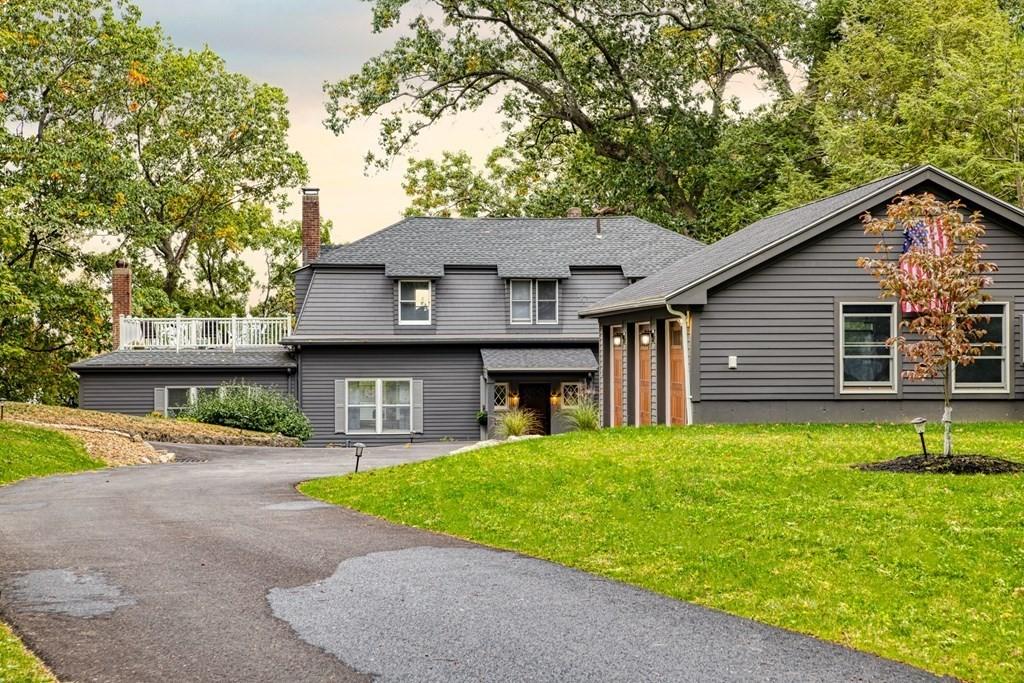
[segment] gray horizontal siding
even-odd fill
[[[695,409],[695,418],[725,422],[734,413],[749,422],[787,416],[797,419],[822,419],[817,410],[786,408],[783,402],[772,408],[767,403],[782,401],[818,401],[830,411],[838,403],[859,403],[850,416],[884,420],[868,403],[893,404],[892,398],[933,398],[942,394],[937,382],[914,383],[898,379],[899,393],[888,399],[868,400],[861,396],[837,399],[838,381],[836,323],[838,301],[878,301],[878,283],[855,264],[858,256],[872,256],[876,238],[865,236],[860,222],[854,221],[712,293],[700,316],[699,396],[701,402],[729,401],[732,407]],[[999,265],[990,293],[995,301],[1010,301],[1013,320],[1013,354],[1010,367],[1014,389],[1024,386],[1024,371],[1019,361],[1021,332],[1017,313],[1024,308],[1024,238],[1002,225],[989,220],[984,241],[989,246],[985,257]],[[738,355],[738,369],[727,368],[728,355]],[[736,402],[753,401],[759,405],[755,408]],[[911,412],[921,410],[913,401]],[[904,409],[892,407],[895,415]],[[846,415],[840,409],[833,416]]]
[[[836,423],[877,422],[905,423],[916,417],[926,416],[934,420],[942,413],[941,400],[835,400],[814,401],[794,399],[782,400],[704,401],[694,404],[694,421],[698,423],[809,423],[825,422]],[[1024,420],[1024,403],[1017,401],[996,401],[961,398],[954,401],[954,420],[962,422]],[[908,441],[908,451],[912,450],[912,441]]]
[[[499,277],[496,268],[447,268],[444,276],[434,282],[432,324],[428,326],[401,326],[397,324],[397,295],[395,282],[385,277],[383,268],[318,270],[309,289],[304,306],[297,322],[295,334],[352,336],[367,335],[392,335],[406,336],[456,335],[505,336],[526,340],[534,336],[593,336],[596,343],[598,324],[595,320],[578,318],[579,310],[628,284],[619,269],[572,269],[572,276],[559,284],[559,320],[557,325],[544,324],[512,325],[509,320],[509,298],[507,281]]]
[[[310,282],[313,272],[311,268],[305,268],[296,272],[294,277],[295,297],[295,307],[294,314],[297,316],[301,310]]]
[[[300,379],[303,411],[313,423],[314,435],[307,445],[321,446],[331,443],[343,443],[348,439],[372,444],[407,441],[409,437],[402,435],[367,435],[349,436],[334,433],[334,380],[348,378],[380,378],[389,377],[418,379],[423,381],[424,431],[422,435],[415,435],[416,440],[439,440],[445,438],[460,440],[476,440],[480,437],[475,415],[480,408],[480,380],[482,365],[479,348],[474,346],[331,348],[309,347],[303,349]]]
[[[289,376],[284,370],[266,371],[241,370],[232,372],[220,371],[117,371],[85,372],[81,374],[79,384],[79,406],[84,409],[140,415],[145,415],[153,411],[154,388],[168,386],[215,386],[235,382],[243,382],[284,392],[289,391]]]

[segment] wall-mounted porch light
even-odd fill
[[[557,405],[559,401],[559,395],[554,393],[550,395],[550,402],[552,406],[557,406]]]
[[[918,435],[919,435],[921,443],[923,455],[928,456],[925,439],[925,434],[927,419],[923,417],[917,417],[910,421]]]
[[[652,340],[652,336],[649,331],[645,331],[640,334],[640,342],[642,346],[649,346]]]
[[[518,407],[520,399],[519,395],[516,393],[514,393],[509,396],[509,402],[512,407]]]
[[[617,333],[612,336],[612,345],[617,347],[622,346],[624,339],[622,333]]]

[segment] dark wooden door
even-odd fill
[[[542,426],[542,434],[549,434],[551,425],[550,404],[550,398],[551,384],[519,384],[519,408],[529,410],[536,414]]]

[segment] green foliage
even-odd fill
[[[11,483],[24,478],[102,468],[104,464],[88,456],[82,444],[61,432],[5,421],[0,424],[0,485]]]
[[[563,408],[562,414],[574,432],[575,431],[594,431],[600,429],[601,425],[601,414],[597,403],[591,400],[587,400],[579,402],[575,405]]]
[[[225,385],[220,392],[202,395],[197,401],[179,414],[180,419],[269,433],[276,433],[297,438],[304,441],[312,437],[312,425],[293,399],[278,392],[260,387],[239,383]]]
[[[404,524],[433,530],[544,559],[891,658],[965,680],[1018,681],[1024,678],[1024,660],[1018,655],[1024,622],[1021,510],[1024,505],[1024,476],[901,475],[855,471],[850,465],[917,451],[916,434],[906,425],[711,425],[690,427],[622,428],[523,441],[372,473],[307,482],[300,487],[306,494]],[[1024,460],[1024,423],[959,425],[958,438],[968,451]],[[937,450],[941,435],[930,431],[930,450]]]
[[[38,658],[31,653],[13,631],[5,624],[0,621],[0,680],[22,683],[57,683],[57,679],[50,673]]]
[[[500,413],[496,420],[496,432],[499,438],[504,439],[514,436],[522,436],[540,433],[541,423],[537,414],[532,410],[520,408],[512,408]]]

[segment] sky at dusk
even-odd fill
[[[400,185],[407,161],[399,158],[388,171],[364,173],[363,157],[376,144],[377,128],[375,121],[359,122],[338,138],[323,126],[325,111],[322,85],[325,80],[337,80],[357,70],[363,62],[384,50],[393,42],[399,31],[376,35],[371,32],[371,4],[357,0],[304,0],[297,2],[262,0],[205,0],[201,2],[174,0],[136,0],[146,23],[160,23],[178,47],[199,49],[206,44],[223,58],[231,70],[283,88],[289,98],[292,146],[305,157],[310,169],[310,183],[321,188],[321,213],[334,222],[333,242],[349,242],[398,220],[408,201]],[[443,149],[465,149],[481,160],[495,143],[499,124],[486,114],[473,114],[444,122],[424,134],[411,155],[419,157],[438,156]],[[295,188],[288,217],[299,218],[299,188]]]

